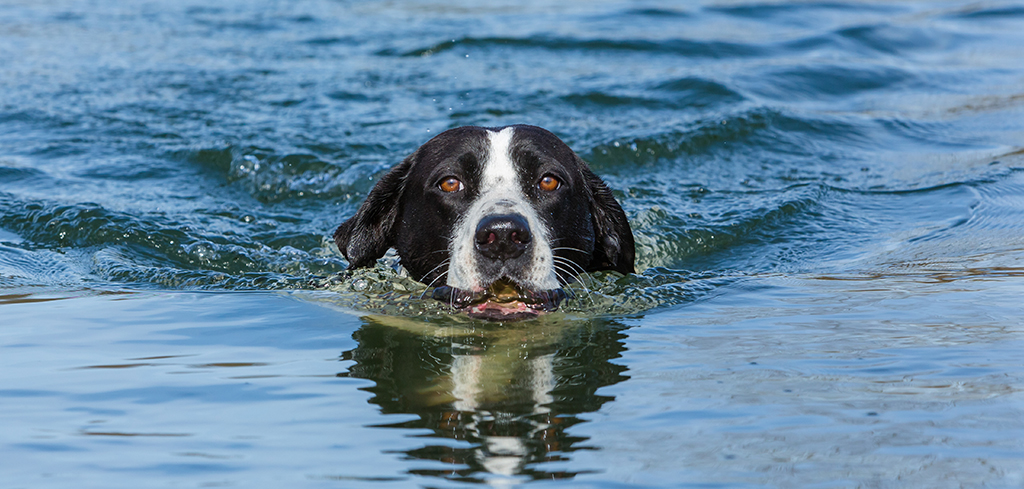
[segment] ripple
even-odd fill
[[[913,197],[917,199],[928,199],[930,194],[949,195],[955,192],[970,195],[953,201],[961,203],[955,210],[953,204],[934,205],[933,212],[928,214],[920,210],[914,212],[921,224],[904,230],[896,236],[900,239],[899,245],[888,247],[877,256],[887,270],[900,270],[902,274],[923,273],[936,277],[978,277],[1017,276],[1022,267],[1019,256],[1024,246],[1024,171],[1015,171],[1004,178],[994,181],[980,181],[957,184],[938,189],[925,190]]]
[[[628,95],[621,95],[607,91],[594,91],[583,93],[577,93],[561,96],[560,100],[578,108],[592,107],[602,109],[657,111],[668,110],[672,111],[705,109],[720,106],[737,104],[746,100],[742,95],[719,83],[698,78],[688,77],[658,83],[649,89]]]
[[[24,183],[25,180],[29,180],[43,178],[47,176],[45,172],[34,168],[26,168],[14,166],[0,166],[0,181],[6,184],[9,183]],[[5,162],[0,161],[0,165],[4,165]]]
[[[692,18],[694,16],[684,11],[664,8],[641,8],[639,9],[633,9],[626,12],[627,15],[633,15],[647,17],[671,19]]]
[[[780,99],[788,99],[850,98],[862,92],[889,90],[905,87],[909,84],[918,82],[916,76],[905,70],[889,66],[869,66],[861,65],[853,66],[831,63],[825,63],[811,66],[788,67],[757,74],[758,82],[749,84],[749,88],[764,96]],[[766,79],[771,81],[765,84]]]
[[[88,271],[73,259],[77,253],[72,253],[71,256],[47,250],[33,250],[0,244],[0,288],[7,289],[26,286],[42,286],[51,287],[55,286],[70,287],[78,286],[85,280]]]
[[[824,13],[848,14],[870,12],[886,15],[892,15],[902,10],[897,7],[881,4],[854,4],[839,2],[806,2],[808,3],[793,4],[757,3],[742,5],[711,6],[706,8],[709,12],[717,12],[733,16],[760,19],[769,19],[777,21],[792,17],[804,17],[814,13],[815,17],[819,17]]]
[[[626,52],[664,54],[694,58],[728,58],[757,56],[765,54],[764,49],[754,45],[739,43],[716,41],[694,41],[682,39],[657,40],[635,39],[585,39],[562,37],[533,36],[524,38],[506,37],[465,37],[453,40],[447,40],[430,46],[399,52],[384,50],[377,53],[381,55],[395,55],[407,57],[422,57],[435,55],[462,48],[481,48],[485,49],[500,48],[541,49],[547,51]]]
[[[985,20],[1011,20],[1015,18],[1024,17],[1024,6],[1008,5],[1010,6],[996,6],[988,7],[983,4],[972,4],[966,7],[963,7],[956,12],[948,15],[948,17],[956,19]]]
[[[630,139],[618,139],[595,146],[583,155],[594,167],[603,170],[649,164],[667,160],[680,160],[698,155],[719,153],[736,161],[736,154],[757,153],[757,174],[763,174],[762,165],[768,150],[788,156],[821,156],[814,144],[822,138],[829,138],[828,146],[834,147],[838,144],[859,145],[867,139],[867,129],[844,120],[833,118],[798,117],[789,113],[762,107],[743,109],[717,119],[703,119],[695,121],[684,129],[658,133],[651,131],[646,135]],[[804,165],[805,161],[790,161],[781,171],[788,172],[791,165]]]
[[[252,238],[195,231],[189,224],[173,221],[164,216],[135,216],[109,210],[95,204],[59,205],[40,202],[23,203],[0,202],[6,210],[0,217],[0,226],[18,233],[27,243],[22,245],[49,248],[71,248],[75,252],[59,254],[47,251],[29,253],[23,249],[4,247],[0,256],[0,264],[6,263],[10,268],[4,275],[21,276],[20,270],[28,270],[25,281],[32,284],[65,283],[76,284],[98,278],[108,281],[196,289],[246,289],[304,287],[309,286],[311,276],[326,275],[343,270],[346,265],[325,236],[292,237],[285,242],[316,244],[304,250],[285,244],[274,247]]]
[[[356,158],[360,155],[380,151],[378,147],[363,145],[350,145],[339,147],[319,143],[308,146],[321,154],[305,153],[280,154],[271,149],[254,146],[226,146],[195,149],[176,153],[176,157],[187,159],[225,174],[227,181],[240,186],[248,193],[262,202],[277,202],[304,198],[317,199],[348,199],[357,194],[365,194],[371,186],[373,177],[383,169],[378,157],[370,158],[370,162],[353,162],[346,167],[326,160],[320,155],[329,154],[336,158]]]

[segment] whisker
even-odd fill
[[[590,280],[591,284],[595,286],[596,282],[593,278],[582,266],[570,259],[563,257],[555,256],[553,262],[567,266],[574,271],[573,276],[586,288],[585,279]]]
[[[592,305],[597,305],[593,298],[593,293],[586,285],[582,280],[576,280],[582,286],[588,297]],[[561,271],[568,275],[573,275],[577,277],[579,276],[571,270],[566,269],[556,264],[554,267],[556,269],[556,276],[558,275],[557,271]],[[573,291],[574,297],[576,295]]]
[[[564,287],[569,286],[570,280],[563,275],[571,276],[573,274],[555,264],[552,268],[555,274],[560,286]],[[560,270],[564,274],[559,274]]]
[[[443,277],[449,275],[447,270],[437,276],[434,280],[429,283],[421,294],[420,300],[424,299],[426,292],[431,289],[436,282]]]
[[[566,263],[571,265],[582,273],[584,274],[588,272],[579,264],[569,258],[556,255],[553,255],[553,259],[560,260]],[[553,248],[556,250],[569,250],[578,251],[582,252],[583,251],[575,248],[561,247],[559,248]]]
[[[563,250],[573,251],[580,252],[580,253],[587,254],[585,251],[577,248],[569,247],[551,247],[552,251]]]
[[[454,314],[455,310],[454,299],[455,292],[455,288],[453,286],[450,291],[450,295],[448,303],[449,307],[449,312],[450,314]]]
[[[445,277],[449,274],[449,270],[445,270],[445,271],[441,273],[433,280],[428,284],[427,283],[427,288],[429,288],[433,287],[435,283],[443,277]]]
[[[563,288],[562,290],[570,297],[575,300],[579,300],[583,298],[577,291],[571,288]],[[593,293],[587,288],[583,286],[584,291],[587,301],[592,305],[597,305],[593,297]]]
[[[568,266],[574,270],[579,272],[573,274],[578,281],[583,282],[583,277],[585,277],[591,281],[591,285],[596,283],[589,273],[587,273],[585,269],[577,263],[564,257],[558,257],[554,257],[554,261]]]
[[[424,279],[436,270],[444,266],[449,264],[451,260],[450,258],[443,260],[440,264],[436,266],[422,276],[419,281],[422,283]]]
[[[570,265],[581,273],[587,273],[585,269],[580,265],[574,261],[567,258],[566,257],[554,256],[553,260]]]
[[[446,265],[450,262],[450,259],[446,259],[422,276],[420,280],[422,284],[424,279],[436,270]],[[433,280],[427,285],[420,297],[420,301],[425,297],[426,291],[430,289],[437,280],[446,275],[447,275],[448,271],[446,270],[445,272],[440,274]]]
[[[569,280],[563,277],[562,274],[559,274],[559,271],[566,275],[571,275],[571,272],[564,270],[555,265],[554,270],[556,277],[560,282],[562,286],[562,290],[568,294],[570,298],[574,299],[578,298],[574,290],[568,288]]]

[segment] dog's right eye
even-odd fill
[[[440,182],[438,186],[443,191],[448,193],[457,192],[463,189],[463,185],[461,181],[454,177],[447,177]]]

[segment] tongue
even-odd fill
[[[506,302],[496,302],[489,300],[485,302],[471,305],[467,310],[467,314],[474,317],[491,320],[505,321],[518,320],[536,317],[538,312],[528,307],[525,303],[520,301]]]
[[[471,311],[475,313],[484,313],[487,311],[493,311],[502,314],[511,314],[529,312],[530,310],[525,303],[517,301],[515,302],[507,302],[503,303],[487,301],[483,303],[477,304],[470,306]]]

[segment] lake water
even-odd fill
[[[442,2],[254,1],[186,2],[16,1],[0,4],[0,482],[4,488],[271,487],[1022,487],[1024,475],[1024,5],[1005,1],[805,2]],[[352,272],[328,237],[357,208],[378,177],[431,136],[452,126],[538,124],[560,135],[615,189],[636,233],[639,274],[588,276],[562,311],[534,321],[498,325],[450,315],[383,260],[377,268]]]

